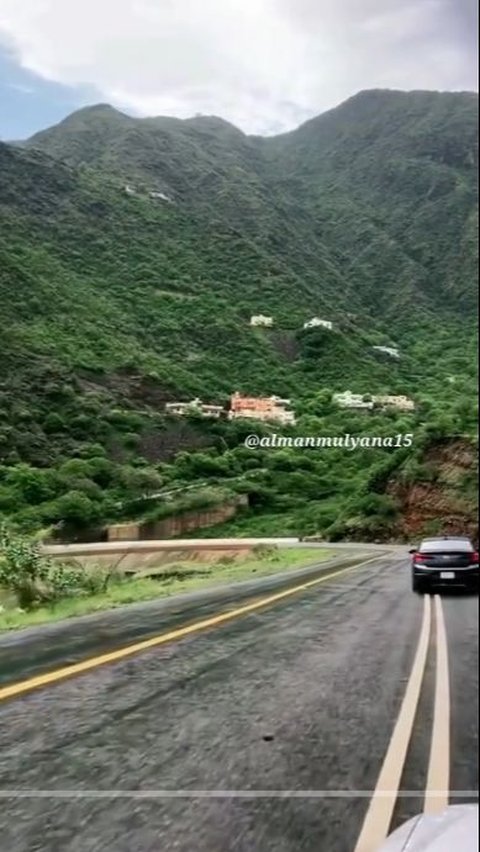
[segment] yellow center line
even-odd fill
[[[385,556],[385,555],[374,557],[352,566],[334,571],[326,575],[252,602],[243,606],[150,638],[101,655],[89,658],[77,663],[67,666],[15,683],[0,688],[0,701],[18,696],[31,691],[63,680],[69,677],[85,673],[103,665],[116,662],[138,653],[185,637],[209,628],[218,626],[278,602],[334,578],[360,568]]]
[[[431,624],[431,602],[429,596],[425,596],[422,624],[415,657],[398,718],[386,753],[374,793],[369,806],[354,852],[376,852],[387,837],[400,784],[417,708],[426,664]]]
[[[429,763],[425,795],[424,813],[432,814],[443,811],[449,803],[450,761],[450,697],[448,655],[447,642],[443,608],[440,596],[436,594],[435,599],[436,645],[436,669],[434,713]]]

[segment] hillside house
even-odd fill
[[[259,327],[257,326],[269,327],[273,327],[273,317],[264,315],[253,315],[250,319],[250,326]]]
[[[346,391],[342,393],[337,393],[333,395],[333,401],[342,408],[346,408],[359,410],[364,409],[371,410],[374,406],[374,402],[365,400],[363,394],[354,394],[349,391]]]
[[[340,406],[344,408],[357,409],[390,408],[394,408],[400,411],[415,411],[415,403],[405,395],[386,395],[372,396],[365,400],[365,395],[359,394],[354,394],[349,391],[341,393],[337,393],[333,395],[333,401]]]
[[[398,359],[400,356],[398,348],[383,346],[373,346],[373,349],[379,352],[381,352],[390,356]]]
[[[381,396],[377,396],[373,397],[375,405],[385,408],[394,408],[398,410],[406,412],[415,410],[415,405],[414,401],[403,395],[385,395]]]
[[[316,327],[322,327],[332,331],[333,327],[333,323],[330,321],[324,320],[317,317],[314,317],[308,321],[304,323],[303,328],[308,329]]]
[[[226,410],[220,405],[205,404],[199,399],[197,398],[189,402],[173,402],[165,404],[165,412],[172,415],[181,416],[185,416],[193,412],[201,414],[203,416],[218,419]]]
[[[157,191],[150,191],[149,193],[149,197],[153,199],[157,199],[165,201],[171,203],[173,203],[173,199],[166,195],[165,193]]]
[[[230,407],[228,414],[229,419],[236,419],[238,418],[277,422],[283,425],[292,425],[296,422],[294,412],[287,408],[290,404],[290,400],[274,396],[265,398],[245,397],[237,392],[231,396]]]

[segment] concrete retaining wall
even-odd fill
[[[240,507],[248,506],[248,496],[240,495],[234,499],[223,504],[208,509],[185,512],[179,515],[169,517],[150,523],[134,523],[113,525],[108,528],[108,542],[121,541],[156,540],[173,538],[197,529],[216,525],[224,522],[235,516]]]

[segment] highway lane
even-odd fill
[[[359,561],[373,558],[373,553],[365,546],[357,547],[353,551],[341,549],[329,560],[315,564],[315,549],[312,547],[312,562],[307,566],[260,577],[253,576],[245,580],[208,586],[194,591],[95,613],[50,624],[0,634],[0,685],[63,665],[72,664],[90,655],[106,652],[133,642],[148,638],[186,623],[202,620],[218,613],[237,608],[244,603],[323,576],[327,573],[358,564]],[[376,550],[376,554],[389,552],[385,548]]]
[[[374,791],[418,654],[419,637],[426,622],[426,603],[410,592],[406,559],[393,556],[340,575],[223,624],[0,704],[1,803],[0,848],[17,852],[110,852],[169,852],[353,852],[369,808],[368,791]],[[451,723],[450,790],[468,792],[477,790],[478,617],[476,597],[452,596],[442,601],[448,647]],[[402,790],[419,790],[417,799],[400,799],[393,825],[408,815],[409,805],[422,806],[431,746],[437,644],[436,603],[432,606],[426,670],[402,780]],[[83,798],[65,798],[68,792],[81,794]]]

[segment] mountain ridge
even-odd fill
[[[225,404],[231,392],[289,396],[314,429],[360,429],[363,423],[354,412],[337,421],[317,396],[335,391],[406,394],[417,401],[416,424],[422,429],[437,411],[468,419],[476,398],[477,210],[477,98],[447,93],[389,93],[367,92],[279,137],[248,136],[214,117],[135,119],[102,104],[86,109],[19,146],[0,143],[0,314],[5,341],[0,366],[0,474],[25,464],[55,470],[83,453],[104,453],[116,465],[155,465],[155,451],[167,441],[170,450],[230,445],[233,438],[215,434],[206,426],[173,426],[163,414],[163,402],[196,397]],[[272,329],[251,328],[252,314],[272,315]],[[333,330],[302,328],[314,316],[333,322]],[[337,457],[331,461],[332,476],[349,488]],[[378,345],[399,347],[399,360],[373,349]],[[412,421],[401,417],[391,421],[394,429],[411,431]]]
[[[305,128],[330,116],[338,115],[338,112],[357,104],[362,104],[374,98],[384,100],[393,98],[404,99],[414,96],[420,96],[431,101],[446,97],[455,99],[459,97],[478,103],[478,93],[470,90],[446,91],[422,89],[403,90],[376,87],[368,89],[360,90],[338,104],[302,122],[295,128],[283,132],[265,136],[258,134],[247,134],[242,129],[220,116],[215,114],[208,115],[199,113],[184,118],[162,115],[140,116],[127,113],[107,102],[100,102],[83,106],[69,114],[58,122],[33,134],[25,139],[14,141],[24,144],[34,144],[34,140],[41,135],[67,124],[77,117],[99,114],[103,116],[109,115],[118,119],[149,123],[163,120],[180,124],[195,122],[209,121],[232,128],[238,133],[248,138],[269,140],[274,139],[280,139],[298,132],[301,128]]]
[[[437,227],[430,239],[438,239],[438,228],[451,228],[450,246],[462,239],[468,205],[473,208],[477,202],[474,181],[478,158],[476,131],[476,95],[427,92],[404,93],[385,90],[366,90],[287,134],[263,138],[248,136],[222,120],[203,117],[190,119],[133,118],[101,105],[79,111],[64,122],[24,143],[27,148],[38,148],[74,166],[85,164],[129,181],[140,180],[186,203],[200,215],[212,218],[212,207],[218,208],[219,218],[244,231],[271,250],[272,236],[268,223],[276,215],[273,225],[277,239],[291,256],[296,236],[287,237],[285,225],[287,220],[307,230],[317,223],[317,235],[307,236],[309,250],[315,249],[319,237],[318,226],[331,230],[331,222],[338,218],[347,230],[360,216],[369,221],[367,239],[383,241],[388,252],[395,241],[418,267],[416,278],[430,261],[415,236],[411,216],[425,215],[427,227]],[[83,130],[74,130],[78,121],[99,111],[102,117],[100,132],[95,124],[87,127],[87,139],[82,142]],[[391,220],[390,199],[392,193],[405,201],[405,218],[396,222]],[[447,215],[443,222],[433,204],[444,201],[455,203],[455,216]],[[345,237],[340,227],[331,237],[337,248]],[[419,191],[424,195],[423,209],[416,210]],[[74,132],[63,135],[70,122]],[[458,122],[463,122],[462,133],[458,133]],[[117,132],[119,121],[124,132]]]

